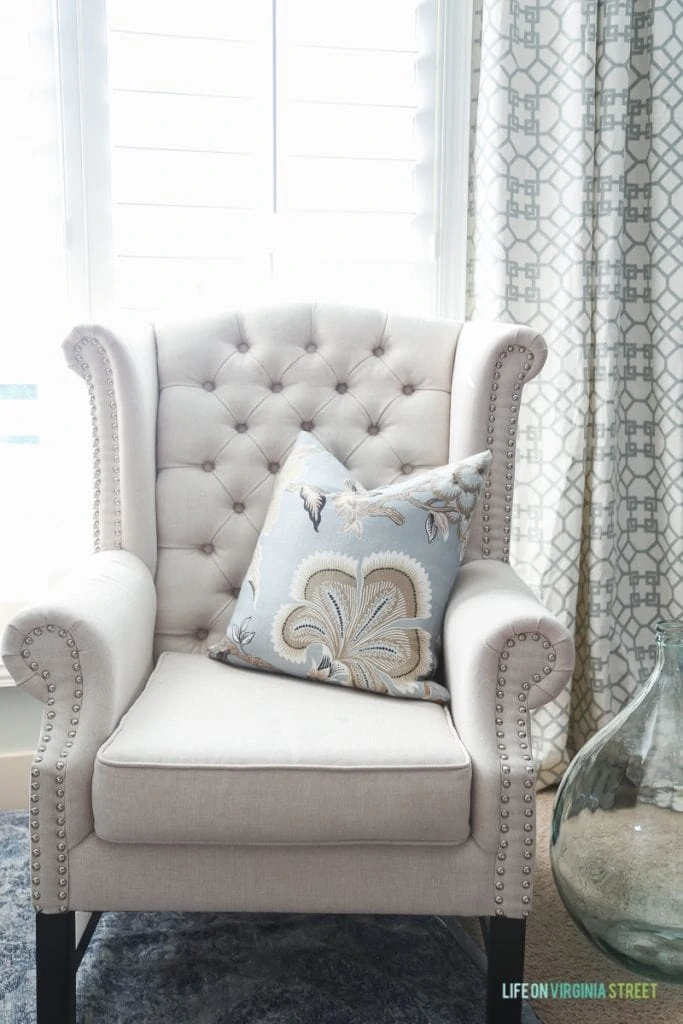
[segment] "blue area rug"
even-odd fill
[[[484,1024],[485,985],[483,955],[454,919],[394,916],[237,914],[110,913],[103,915],[78,974],[79,1024],[163,1024],[170,1022],[201,1024]],[[30,904],[27,852],[27,814],[3,811],[0,822],[0,1024],[35,1024],[34,914]],[[539,1024],[537,1017],[525,1006],[524,1024]]]

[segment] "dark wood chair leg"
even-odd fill
[[[487,1024],[520,1024],[522,1007],[521,985],[523,978],[526,920],[502,917],[492,917],[488,919],[486,929],[488,961],[487,990]]]
[[[75,940],[75,912],[51,914],[39,912],[36,916],[36,972],[37,994],[37,1024],[76,1024],[76,986],[77,954]]]

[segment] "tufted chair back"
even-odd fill
[[[141,556],[155,574],[159,602],[154,649],[201,653],[224,633],[263,523],[277,473],[300,430],[311,430],[364,486],[377,486],[488,448],[494,453],[491,473],[471,534],[465,558],[507,558],[511,523],[517,415],[522,385],[542,367],[546,352],[543,340],[527,328],[391,315],[375,310],[304,304],[235,312],[191,323],[153,328],[126,342],[103,328],[77,328],[65,343],[68,361],[86,379],[90,391],[95,465],[94,548],[123,547]]]

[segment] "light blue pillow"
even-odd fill
[[[369,492],[349,477],[349,471],[310,434],[302,431],[281,470],[257,545],[224,639],[209,649],[209,657],[232,664],[392,695],[448,702],[448,690],[431,679],[437,665],[445,607],[458,571],[470,521],[491,459],[488,451]]]

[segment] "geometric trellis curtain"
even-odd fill
[[[578,661],[571,689],[534,715],[533,735],[541,785],[559,780],[572,754],[637,692],[654,665],[654,626],[659,619],[683,617],[683,4],[648,0],[475,0],[468,248],[468,316],[529,323],[546,336],[550,355],[542,374],[527,387],[520,429],[512,560],[522,577],[575,634]]]

